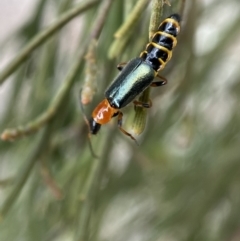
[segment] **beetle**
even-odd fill
[[[177,14],[172,14],[162,22],[160,24],[157,31],[153,35],[150,42],[146,45],[146,49],[140,54],[140,56],[131,60],[127,64],[123,63],[117,66],[121,72],[113,81],[105,91],[105,97],[97,106],[93,111],[89,123],[90,134],[96,135],[99,132],[101,125],[106,124],[114,117],[118,117],[118,126],[121,131],[135,141],[137,140],[129,133],[122,128],[122,123],[123,113],[119,110],[132,102],[136,106],[147,108],[151,107],[151,101],[148,103],[133,100],[148,87],[158,87],[166,84],[167,80],[161,77],[159,73],[165,66],[172,56],[172,51],[178,42],[176,38],[180,31],[180,16]],[[156,76],[164,80],[158,81],[153,81]]]

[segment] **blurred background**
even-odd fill
[[[93,109],[104,97],[104,90],[118,72],[116,68],[117,64],[138,56],[147,43],[151,16],[155,16],[152,4],[162,5],[162,1],[126,0],[79,1],[69,0],[0,0],[0,129],[2,136],[0,143],[0,240],[37,240],[167,241],[208,241],[240,241],[240,85],[239,65],[240,61],[240,0],[168,0],[158,13],[161,20],[176,11],[182,14],[181,31],[172,59],[160,74],[168,79],[168,85],[150,90],[150,95],[153,105],[151,109],[139,112],[138,121],[132,104],[123,109],[123,127],[137,138],[139,146],[118,130],[116,118],[102,128],[98,135],[91,137],[92,149],[89,145],[88,130],[80,105],[82,99],[86,116],[90,116]],[[123,23],[127,23],[135,11],[136,19],[117,40],[114,35]],[[146,127],[141,127],[146,117]],[[78,93],[82,87],[82,96]]]

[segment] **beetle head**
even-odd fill
[[[90,132],[92,135],[96,135],[100,129],[101,128],[101,124],[98,123],[91,117],[89,121],[89,126]]]

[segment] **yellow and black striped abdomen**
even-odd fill
[[[156,72],[158,72],[164,68],[167,62],[171,59],[172,53],[172,49],[176,46],[177,42],[176,38],[180,31],[180,16],[177,14],[172,14],[161,23],[158,29],[158,30],[153,36],[150,43],[147,44],[145,51],[143,51],[140,55],[141,58],[145,60]]]

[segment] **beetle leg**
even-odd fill
[[[148,108],[152,107],[152,102],[149,98],[149,102],[148,103],[135,100],[133,101],[134,107],[135,109],[137,107]]]
[[[118,116],[119,112],[117,112],[113,114],[112,118]]]
[[[118,116],[118,127],[122,133],[128,136],[133,140],[134,140],[137,145],[139,145],[136,139],[129,133],[122,128],[122,121],[123,113],[119,111]]]
[[[118,63],[117,68],[120,72],[121,71],[127,63],[128,62],[124,62],[119,64]]]
[[[157,87],[167,84],[167,82],[168,82],[166,78],[159,75],[156,76],[160,79],[162,80],[160,81],[158,81],[152,82],[150,86],[153,87]]]
[[[154,81],[156,82],[152,82],[150,86],[153,87],[159,87],[164,85],[167,83],[164,81]]]

